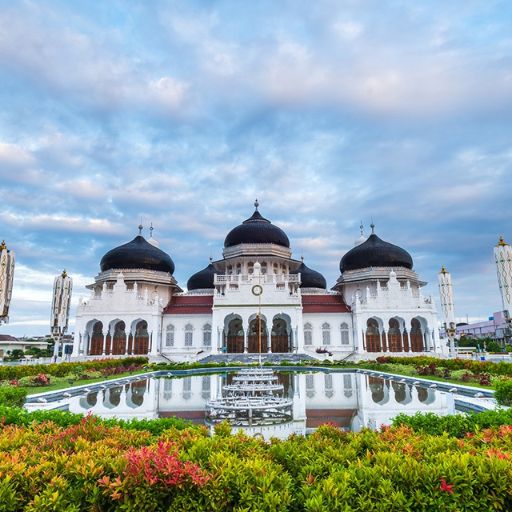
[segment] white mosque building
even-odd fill
[[[198,360],[212,355],[219,359],[227,354],[299,354],[325,359],[327,355],[335,359],[370,357],[387,354],[409,354],[441,352],[436,309],[432,298],[422,296],[421,289],[425,284],[413,269],[413,261],[408,251],[380,239],[374,232],[367,238],[363,237],[340,260],[340,276],[332,288],[328,289],[325,278],[318,272],[307,267],[303,261],[292,258],[289,239],[283,231],[260,214],[256,200],[254,213],[228,233],[224,242],[223,257],[191,276],[184,291],[173,276],[175,266],[170,256],[159,248],[151,235],[147,241],[140,232],[133,240],[106,253],[100,261],[100,272],[89,287],[92,293],[86,301],[81,300],[77,310],[73,357],[100,357],[139,354],[148,354],[152,360]]]

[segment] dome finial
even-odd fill
[[[258,211],[259,203],[258,199],[256,198],[254,202],[254,206],[256,210],[257,211]]]
[[[508,245],[505,241],[502,235],[500,235],[499,241],[497,245],[498,246],[504,246]]]
[[[141,215],[140,223],[138,227],[139,233],[139,235],[142,235],[143,226],[142,221],[142,217]]]
[[[441,267],[441,269],[440,273],[445,274],[447,273],[447,271],[444,265]]]
[[[360,232],[361,236],[364,236],[364,227],[363,222],[361,219],[360,228]]]
[[[371,219],[371,224],[370,226],[372,230],[372,234],[375,234],[375,225],[373,220],[373,216]]]
[[[67,277],[67,271],[64,269],[61,275],[63,278]]]
[[[0,245],[0,251],[2,250],[6,250],[7,248],[5,241],[6,240],[2,240],[2,243]]]
[[[149,232],[150,230],[150,238],[154,237],[153,236],[153,231],[154,229],[152,225],[152,221],[150,224]]]

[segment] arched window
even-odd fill
[[[348,324],[343,322],[340,326],[341,338],[341,344],[344,345],[348,345],[349,343],[349,333]]]
[[[304,345],[312,345],[312,326],[309,322],[304,325]]]
[[[211,337],[212,333],[210,324],[205,324],[203,327],[203,346],[211,346]]]
[[[166,331],[166,344],[165,342],[166,347],[172,347],[174,346],[175,336],[175,330],[174,325],[171,324],[167,326]]]
[[[193,327],[190,323],[185,326],[185,341],[184,345],[188,347],[192,346],[193,344]]]
[[[334,393],[333,388],[333,381],[332,374],[326,373],[324,376],[325,392],[325,396],[329,398],[331,398],[332,397]]]
[[[230,275],[233,273],[233,269],[232,265],[228,265],[227,268],[227,274]]]
[[[236,274],[238,275],[242,273],[242,267],[241,263],[237,263],[236,266]]]
[[[192,394],[191,387],[192,389],[191,383],[192,385],[192,378],[190,377],[187,377],[183,378],[183,398],[187,400],[191,398]]]
[[[273,270],[274,274],[277,274],[279,269],[279,267],[278,263],[274,263],[273,266]]]
[[[330,326],[328,323],[323,323],[322,328],[322,341],[323,345],[330,345],[331,341],[331,337]]]
[[[265,262],[264,261],[261,265],[261,273],[263,274],[267,274],[267,263]]]
[[[248,274],[252,274],[254,269],[254,264],[253,262],[249,262],[248,265]]]
[[[315,394],[314,376],[312,374],[308,374],[307,376],[306,374],[306,395],[308,398],[312,398]]]

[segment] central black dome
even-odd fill
[[[211,262],[207,267],[192,275],[189,279],[187,283],[187,290],[210,289],[214,289],[214,280],[215,270]]]
[[[100,265],[101,271],[113,269],[143,269],[168,272],[172,275],[175,269],[174,263],[169,255],[163,251],[146,241],[144,237],[138,235],[132,241],[108,251],[101,260]]]
[[[326,289],[327,285],[324,276],[320,273],[308,267],[302,262],[299,268],[289,273],[294,274],[301,273],[301,288],[317,288]]]
[[[255,202],[256,209],[252,216],[246,220],[240,225],[231,230],[226,237],[224,244],[225,248],[234,246],[240,244],[274,244],[289,248],[290,244],[288,237],[280,228],[274,225],[260,214],[257,207],[259,203]]]
[[[397,246],[382,240],[375,234],[371,234],[367,240],[359,245],[353,248],[344,255],[340,263],[340,269],[341,273],[350,270],[355,270],[370,267],[404,267],[410,269],[413,267],[413,261],[409,253],[403,249]]]

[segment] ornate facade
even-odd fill
[[[137,354],[148,354],[156,359],[191,360],[218,354],[298,353],[324,358],[329,354],[334,358],[342,358],[395,353],[441,352],[435,306],[431,298],[422,296],[421,289],[425,284],[414,271],[412,258],[406,250],[381,240],[374,232],[367,238],[362,236],[340,261],[340,276],[332,289],[328,290],[325,278],[318,272],[307,267],[303,261],[292,258],[289,239],[283,231],[261,215],[256,201],[253,215],[229,232],[224,243],[223,257],[191,276],[184,292],[173,277],[174,263],[151,236],[147,241],[140,232],[131,242],[111,250],[101,259],[100,272],[90,286],[91,298],[80,302],[77,312],[73,357]]]

